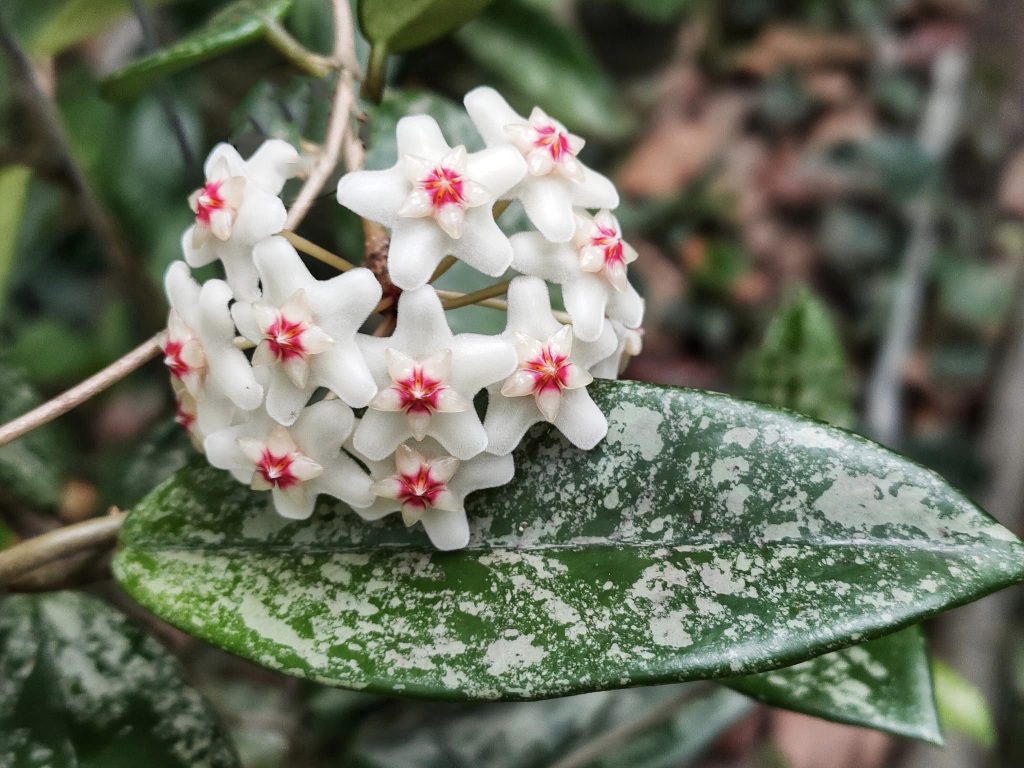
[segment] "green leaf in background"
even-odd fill
[[[217,12],[199,29],[167,48],[138,60],[107,77],[102,84],[101,91],[106,98],[125,99],[134,97],[154,81],[208,60],[240,46],[262,38],[266,33],[265,17],[280,21],[291,7],[293,0],[236,0]]]
[[[107,768],[129,768],[143,761],[147,768],[235,768],[240,765],[204,699],[185,682],[180,665],[159,644],[98,599],[78,593],[61,592],[35,596],[10,596],[0,601],[0,753],[10,766],[93,766]]]
[[[0,488],[18,500],[37,508],[48,508],[56,505],[61,490],[64,465],[64,446],[57,425],[49,424],[32,431],[18,439],[0,447]],[[42,399],[31,385],[23,370],[6,355],[0,357],[0,424],[22,415],[41,403]]]
[[[664,23],[671,21],[684,13],[698,6],[697,0],[617,0],[620,4],[626,7],[633,13],[654,22]]]
[[[362,32],[372,44],[382,46],[390,53],[396,53],[425,45],[461,26],[480,13],[493,0],[358,0],[358,17]]]
[[[536,104],[571,128],[589,136],[609,139],[620,138],[632,128],[632,120],[609,77],[603,71],[576,29],[555,22],[550,16],[518,0],[503,0],[490,6],[486,12],[455,33],[457,40],[482,68],[503,81],[502,88],[520,110],[527,113]]]
[[[943,742],[935,705],[926,642],[919,627],[914,626],[888,636],[812,659],[796,666],[728,681],[729,686],[763,702],[835,721],[873,728],[938,744]]]
[[[36,31],[32,38],[30,49],[32,53],[38,56],[54,56],[75,45],[105,32],[121,18],[132,13],[130,0],[66,0],[56,9]],[[144,4],[150,7],[155,7],[165,4],[173,0],[144,0]]]
[[[17,165],[10,165],[0,169],[0,232],[4,233],[0,241],[0,311],[5,307],[12,265],[16,252],[21,219],[32,171],[27,166]]]
[[[593,745],[605,745],[593,758],[572,764],[594,768],[676,768],[695,757],[726,729],[752,708],[747,700],[727,690],[687,684],[600,692],[538,702],[463,705],[447,703],[404,703],[387,707],[367,718],[358,730],[343,764],[367,768],[533,768],[581,755]],[[606,744],[609,732],[622,735]]]
[[[530,699],[631,685],[749,674],[789,665],[880,636],[1024,578],[1024,545],[936,475],[858,436],[785,412],[709,393],[635,382],[599,381],[589,389],[611,423],[608,436],[595,450],[580,452],[544,428],[534,429],[516,452],[517,476],[511,484],[470,498],[471,542],[465,551],[437,553],[419,529],[408,530],[393,518],[367,525],[343,505],[323,498],[311,520],[293,521],[277,517],[268,499],[197,460],[139,502],[125,525],[113,569],[123,586],[144,606],[188,632],[271,668],[344,687],[452,699]]]
[[[835,326],[824,306],[808,289],[800,288],[777,313],[769,324],[762,342],[742,363],[738,376],[741,395],[757,401],[785,408],[840,426],[850,426],[853,420],[849,374],[842,345]]]
[[[13,545],[17,540],[15,534],[0,521],[0,550],[1,550]]]
[[[935,694],[940,720],[944,728],[962,733],[972,739],[984,748],[991,748],[996,744],[997,733],[990,708],[981,691],[949,666],[935,659],[932,664],[935,686]]]

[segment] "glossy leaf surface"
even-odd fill
[[[358,13],[361,30],[371,43],[382,45],[390,52],[395,53],[424,45],[444,35],[465,23],[481,12],[493,0],[359,0]]]
[[[157,643],[100,600],[82,594],[67,592],[33,596],[4,597],[0,605],[0,763],[13,766],[89,766],[117,768],[139,765],[144,755],[146,768],[236,768],[240,764],[204,699],[184,681],[179,663]]]
[[[109,98],[132,98],[154,81],[220,55],[230,50],[263,37],[266,30],[265,18],[282,19],[291,7],[293,0],[236,0],[213,15],[202,27],[168,47],[134,62],[107,77],[102,84],[102,93]]]
[[[517,477],[511,484],[470,498],[471,541],[468,550],[437,554],[419,529],[407,530],[395,519],[368,525],[340,504],[323,501],[309,522],[277,518],[268,500],[197,460],[139,503],[124,529],[115,571],[125,588],[145,606],[185,630],[269,667],[356,689],[458,699],[535,698],[631,685],[746,674],[787,666],[841,647],[877,637],[1023,578],[1024,545],[936,475],[860,437],[784,412],[709,393],[634,382],[596,382],[590,389],[611,423],[608,438],[592,452],[579,451],[540,427],[517,450]]]
[[[795,666],[728,681],[730,687],[766,703],[840,722],[869,727],[938,744],[943,742],[935,706],[926,643],[920,628],[915,626],[882,638],[815,658]]]
[[[458,41],[483,69],[501,81],[499,89],[526,115],[536,104],[586,137],[618,138],[631,128],[631,117],[609,79],[577,30],[555,22],[550,16],[520,0],[501,0],[455,34]],[[585,151],[581,158],[587,162]]]

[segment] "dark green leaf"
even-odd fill
[[[501,0],[456,34],[458,41],[483,68],[507,83],[510,99],[518,94],[518,107],[528,113],[532,106],[538,105],[573,129],[594,137],[611,138],[620,137],[629,131],[632,121],[611,81],[603,71],[576,30],[556,23],[550,16],[518,0]]]
[[[848,370],[842,345],[833,322],[824,306],[807,289],[800,289],[777,313],[770,323],[760,346],[747,357],[741,366],[739,380],[740,390],[743,395],[757,401],[798,411],[808,416],[842,426],[850,425],[853,420]]]
[[[676,768],[702,751],[722,731],[750,709],[748,701],[724,689],[701,690],[699,685],[677,685],[601,692],[547,701],[473,705],[442,703],[408,703],[384,709],[370,716],[357,732],[344,764],[370,768],[527,768],[550,765],[614,731],[634,729],[600,752],[599,759],[585,762],[592,768]]]
[[[729,681],[731,687],[766,703],[837,721],[873,728],[938,744],[943,742],[935,707],[926,644],[919,627],[912,627],[891,635],[816,658],[795,666]]]
[[[371,43],[384,46],[391,54],[422,46],[458,28],[480,13],[493,0],[358,0],[358,16],[362,32]]]
[[[236,0],[212,16],[202,27],[171,46],[134,62],[107,77],[102,84],[103,96],[119,99],[134,97],[154,81],[208,60],[242,45],[262,38],[266,34],[265,16],[280,21],[290,9],[293,0]]]
[[[65,0],[40,26],[32,37],[30,49],[33,54],[44,57],[53,56],[75,45],[98,35],[132,12],[130,0]],[[144,0],[146,6],[156,7],[167,3],[171,0]]]
[[[69,592],[3,598],[0,608],[0,753],[8,766],[101,766],[108,768],[138,766],[143,757],[146,768],[233,768],[239,764],[203,697],[185,683],[180,665],[158,644],[101,601],[85,595]]]
[[[990,708],[981,691],[946,664],[940,661],[933,661],[933,668],[935,687],[935,693],[940,719],[944,727],[961,733],[971,738],[983,747],[990,748],[996,743],[997,734]]]
[[[21,219],[32,171],[26,166],[12,164],[0,169],[0,198],[4,203],[0,210],[0,231],[5,233],[0,242],[0,311],[5,307],[12,265],[16,252]]]
[[[51,424],[35,430],[10,443],[0,447],[0,488],[14,497],[34,507],[53,507],[57,502],[62,484],[63,458],[63,447],[57,427]],[[4,423],[25,413],[41,403],[41,399],[22,370],[6,356],[0,357],[0,423]]]
[[[610,435],[592,452],[579,451],[540,427],[516,451],[517,477],[510,485],[470,498],[471,542],[465,551],[437,554],[420,530],[408,530],[394,519],[367,525],[343,505],[323,499],[310,521],[278,518],[268,500],[197,460],[139,503],[124,528],[114,571],[125,588],[145,606],[182,629],[273,668],[345,687],[456,699],[537,698],[620,686],[754,673],[784,666],[885,634],[1024,578],[1024,545],[938,476],[858,436],[785,412],[708,393],[639,383],[601,381],[590,386],[596,401],[609,417]]]

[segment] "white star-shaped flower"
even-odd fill
[[[569,133],[562,124],[535,107],[528,120],[515,112],[498,92],[488,87],[477,87],[465,96],[464,102],[469,115],[488,147],[511,145],[517,148],[527,160],[529,173],[507,196],[520,200],[530,220],[547,239],[553,242],[568,242],[573,235],[575,225],[573,208],[616,208],[620,202],[618,194],[611,180],[578,162],[577,155],[583,146],[583,140]]]
[[[291,244],[282,237],[271,237],[258,244],[254,252],[254,261],[263,285],[263,297],[253,302],[237,302],[231,310],[241,334],[257,345],[253,357],[253,366],[270,369],[266,403],[269,414],[284,426],[293,423],[317,387],[327,387],[353,408],[366,406],[376,393],[377,388],[355,340],[357,332],[381,298],[381,286],[369,269],[357,268],[323,282],[312,276]]]
[[[380,223],[392,230],[388,264],[391,280],[400,288],[411,291],[425,284],[443,256],[450,254],[491,277],[501,275],[511,263],[511,246],[493,218],[492,204],[507,193],[526,174],[526,164],[521,155],[511,147],[498,147],[468,154],[463,146],[449,147],[435,121],[427,115],[404,117],[397,124],[398,163],[388,170],[350,172],[338,182],[338,201],[361,216]]]
[[[452,335],[439,298],[431,286],[402,293],[398,305],[397,324],[393,335],[387,338],[360,336],[359,343],[379,390],[357,427],[353,445],[362,454],[374,460],[384,459],[406,440],[433,437],[454,457],[467,459],[482,452],[487,447],[487,436],[473,405],[473,398],[482,389],[509,376],[516,367],[516,355],[510,342],[500,337],[471,334]]]
[[[197,400],[179,379],[172,376],[171,382],[175,397],[175,422],[183,428],[197,451],[203,452],[203,443],[206,437],[216,431],[232,426],[248,418],[248,413],[237,408],[213,380],[207,379],[203,384],[202,398]]]
[[[182,242],[185,259],[192,267],[200,267],[219,259],[223,265],[227,281],[239,300],[248,300],[258,296],[258,277],[252,261],[252,248],[256,243],[282,230],[286,219],[286,209],[278,196],[286,180],[297,173],[299,156],[295,148],[286,142],[274,139],[266,141],[248,160],[243,160],[235,148],[225,143],[217,144],[205,161],[205,183],[188,198],[196,222],[186,230]]]
[[[276,511],[285,518],[306,519],[311,515],[318,495],[325,494],[339,499],[353,507],[368,507],[375,498],[370,489],[371,480],[354,460],[340,449],[353,428],[354,419],[351,409],[338,399],[319,401],[308,407],[290,427],[281,426],[264,411],[257,411],[247,423],[215,432],[206,438],[204,445],[207,458],[213,466],[231,471],[237,480],[259,491],[271,491]]]
[[[531,425],[548,420],[573,444],[585,451],[593,447],[607,434],[607,420],[585,390],[592,378],[588,368],[612,354],[618,342],[609,324],[593,343],[574,340],[571,327],[563,325],[553,316],[546,284],[540,278],[520,277],[513,280],[508,291],[508,320],[504,336],[515,342],[518,358],[518,369],[505,382],[489,387],[488,406],[484,424],[489,440],[487,451],[500,455],[513,451]]]
[[[510,482],[514,474],[512,455],[499,456],[482,454],[466,461],[460,461],[446,453],[440,445],[429,439],[412,446],[404,444],[399,446],[392,459],[385,461],[365,460],[374,480],[372,491],[378,498],[368,507],[354,510],[364,519],[375,520],[397,511],[401,513],[407,527],[420,521],[434,546],[441,550],[459,549],[468,545],[469,529],[464,507],[466,496],[477,490],[501,486]]]
[[[628,364],[630,358],[638,356],[642,352],[643,344],[643,328],[634,329],[626,327],[621,323],[612,319],[610,323],[617,339],[617,346],[613,353],[590,368],[590,371],[595,378],[612,379],[617,379]]]
[[[513,268],[525,274],[542,278],[562,285],[565,307],[573,322],[573,332],[578,339],[589,342],[597,339],[604,330],[606,316],[631,328],[637,328],[643,320],[644,301],[626,278],[626,266],[637,258],[635,250],[623,241],[618,223],[608,211],[601,211],[594,219],[584,213],[576,213],[577,227],[571,243],[552,243],[537,232],[518,233],[511,238],[514,253]]]
[[[207,378],[212,379],[220,392],[239,408],[252,411],[262,403],[263,391],[245,355],[235,345],[235,327],[228,307],[233,298],[230,287],[222,280],[210,279],[200,286],[191,276],[188,266],[180,261],[171,264],[165,275],[165,287],[171,307],[166,331],[161,335],[160,343],[165,362],[172,376],[191,397],[198,401],[204,400]]]

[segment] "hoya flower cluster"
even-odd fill
[[[398,511],[408,526],[421,523],[434,545],[445,550],[465,546],[470,534],[463,503],[471,491],[506,484],[514,474],[512,452],[532,424],[548,421],[579,449],[591,449],[607,434],[607,421],[586,390],[595,376],[615,378],[625,358],[639,351],[643,303],[626,278],[627,265],[637,257],[610,211],[619,203],[614,185],[577,158],[585,143],[539,109],[522,118],[493,89],[480,87],[466,96],[465,105],[487,148],[477,152],[450,146],[432,117],[410,115],[397,123],[398,162],[390,170],[350,172],[338,182],[338,201],[358,214],[389,229],[388,271],[399,293],[394,331],[384,338],[362,332],[381,299],[381,286],[369,269],[355,268],[327,280],[314,279],[288,240],[279,235],[287,217],[280,190],[300,166],[298,153],[288,143],[270,139],[247,160],[226,144],[217,145],[205,163],[206,183],[189,198],[195,221],[183,237],[184,262],[173,263],[165,278],[171,310],[162,346],[177,401],[177,419],[211,463],[258,491],[269,492],[280,515],[300,519],[310,516],[320,493],[340,499],[369,521]],[[518,272],[509,285],[506,330],[499,335],[453,334],[430,276],[448,254],[493,277]],[[519,201],[536,230],[506,235],[494,218],[497,201]],[[226,278],[197,283],[189,270],[219,260]],[[569,322],[564,324],[551,309],[547,282],[560,284]]]

